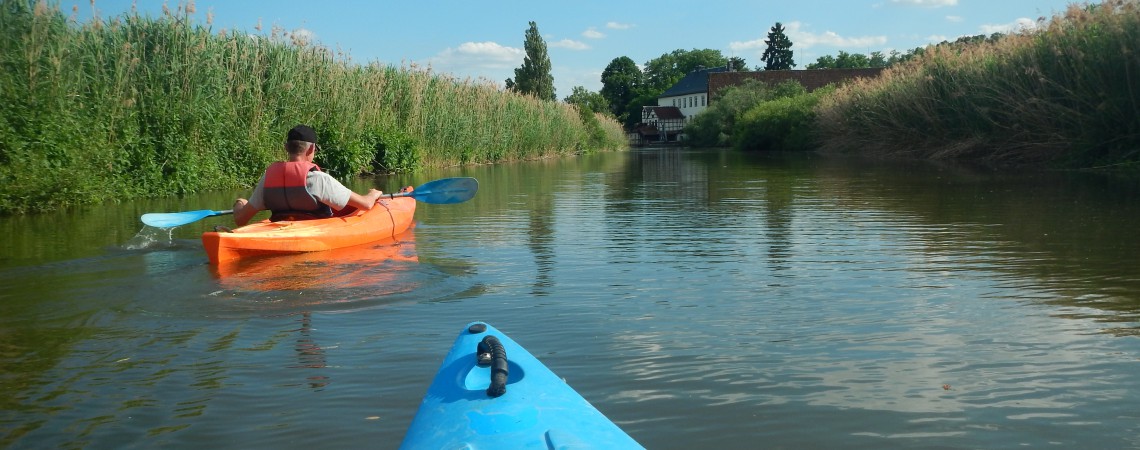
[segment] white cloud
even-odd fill
[[[958,23],[964,21],[963,17],[954,15],[949,15],[945,17],[948,22]]]
[[[569,39],[562,39],[562,40],[550,43],[549,46],[557,48],[563,48],[571,50],[588,50],[590,46],[582,42]]]
[[[634,27],[635,25],[631,24],[627,24],[616,22],[610,21],[612,22],[607,22],[606,27],[607,29],[624,30],[629,29]]]
[[[910,6],[914,6],[930,8],[937,8],[949,6],[956,6],[959,2],[956,0],[890,0],[891,4]]]
[[[762,49],[767,48],[764,42],[764,38],[754,40],[748,41],[734,41],[729,43],[729,48],[734,51],[745,51],[749,50]]]
[[[883,46],[888,40],[885,36],[844,37],[832,31],[827,31],[821,34],[813,33],[801,30],[802,24],[797,21],[785,24],[785,33],[793,44],[793,50],[810,48],[814,46],[827,46],[841,48],[859,48]],[[729,47],[734,51],[761,50],[767,49],[766,36],[750,41],[738,42],[730,42]]]
[[[934,43],[940,43],[944,41],[948,41],[949,40],[947,36],[943,35],[931,35],[926,38],[927,42]]]
[[[1005,24],[986,24],[981,26],[980,30],[985,34],[1001,33],[1005,34],[1026,31],[1031,31],[1037,29],[1037,22],[1028,18],[1020,18],[1011,23]]]
[[[437,71],[444,72],[463,73],[476,72],[482,69],[498,70],[513,67],[519,65],[525,56],[525,50],[503,46],[494,42],[466,42],[455,48],[448,48],[428,60]]]
[[[587,30],[583,31],[582,36],[592,39],[601,39],[605,37],[605,34],[597,30],[596,27],[589,27]]]
[[[459,79],[468,78],[475,80],[486,80],[501,88],[505,78],[512,77],[514,68],[520,66],[525,56],[525,50],[501,45],[495,42],[466,42],[454,48],[448,48],[429,58],[416,64],[422,68],[427,65],[434,73],[449,74]]]

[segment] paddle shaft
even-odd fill
[[[416,188],[411,192],[403,192],[381,195],[381,198],[412,197],[418,201],[437,204],[450,204],[463,202],[472,198],[478,190],[478,183],[475,178],[446,178],[425,183]],[[233,210],[218,211],[204,210],[175,213],[152,213],[144,214],[141,218],[145,225],[168,228],[189,224],[208,217],[233,214]]]
[[[465,177],[455,177],[436,180],[420,185],[410,192],[403,192],[383,194],[382,197],[394,198],[399,197],[412,197],[421,202],[437,204],[451,204],[464,202],[472,198],[478,190],[478,183],[475,178]]]

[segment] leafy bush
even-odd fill
[[[796,81],[792,80],[772,86],[757,80],[747,80],[741,84],[727,88],[711,102],[705,111],[698,115],[685,127],[684,132],[692,145],[709,147],[731,145],[737,121],[744,113],[757,105],[770,100],[804,94],[807,90]]]
[[[415,139],[403,132],[394,129],[390,129],[373,134],[374,142],[372,164],[374,171],[382,173],[401,172],[415,171],[421,164],[421,158],[419,146]]]
[[[733,134],[734,147],[745,150],[764,150],[803,151],[814,150],[817,145],[815,108],[821,97],[829,94],[835,90],[832,86],[792,97],[784,97],[762,103],[744,113],[736,124],[736,128]]]

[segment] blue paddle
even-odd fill
[[[214,216],[232,214],[232,210],[219,211],[207,210],[192,211],[172,213],[146,213],[141,216],[141,220],[144,224],[152,227],[165,228],[171,228],[195,222],[204,218]]]
[[[403,192],[383,195],[390,198],[411,196],[418,201],[433,204],[451,204],[464,202],[472,198],[478,190],[478,182],[475,178],[467,177],[460,177],[456,178],[447,178],[433,181],[420,185],[411,192]]]
[[[478,189],[478,181],[474,178],[464,177],[448,178],[432,181],[418,186],[411,192],[384,194],[383,197],[393,198],[400,197],[411,197],[419,201],[434,204],[452,204],[464,202],[474,197]],[[219,211],[207,210],[192,211],[172,213],[147,213],[142,215],[141,220],[145,225],[161,228],[171,228],[192,223],[207,217],[232,214],[232,210]]]

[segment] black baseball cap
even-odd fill
[[[306,125],[297,125],[288,131],[287,136],[287,141],[297,140],[314,143],[317,143],[317,137],[315,131],[310,127]]]

